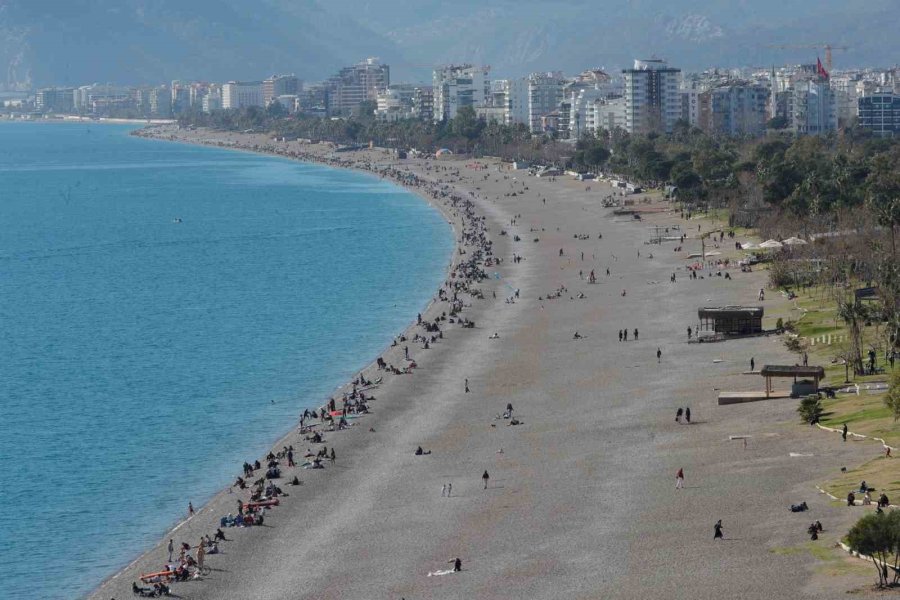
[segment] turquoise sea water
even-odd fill
[[[443,278],[452,247],[452,232],[438,212],[402,189],[365,175],[267,157],[129,137],[130,126],[8,123],[0,125],[0,483],[6,515],[0,522],[0,594],[23,599],[71,598],[87,592],[158,539],[185,511],[189,500],[197,507],[232,480],[243,460],[258,456],[294,424],[302,408],[314,406],[374,357],[423,308]]]

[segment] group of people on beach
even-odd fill
[[[437,202],[443,203],[445,212],[452,214],[458,223],[458,251],[447,279],[438,290],[430,316],[418,315],[412,334],[403,334],[395,339],[390,350],[391,358],[379,356],[374,367],[378,376],[360,373],[337,398],[330,398],[321,408],[304,411],[299,420],[298,436],[317,451],[307,448],[303,461],[295,461],[296,452],[292,444],[286,444],[278,452],[270,452],[264,459],[246,462],[228,493],[241,495],[236,501],[237,512],[222,516],[214,535],[202,537],[195,547],[183,541],[178,547],[180,553],[175,561],[175,540],[170,538],[167,548],[167,561],[160,571],[141,575],[142,586],[134,582],[131,590],[138,596],[170,595],[169,583],[203,576],[207,556],[219,553],[219,542],[227,541],[222,529],[233,527],[243,528],[264,524],[268,511],[278,506],[282,498],[288,496],[276,482],[287,478],[292,486],[304,485],[299,476],[299,469],[324,469],[326,462],[337,460],[334,446],[326,446],[326,436],[353,427],[356,418],[368,413],[375,398],[371,393],[387,376],[412,374],[418,365],[409,343],[424,351],[443,340],[446,327],[473,328],[475,323],[462,314],[474,299],[485,299],[478,284],[488,277],[486,267],[500,265],[502,258],[495,256],[485,217],[476,212],[473,192],[467,197],[447,182],[459,177],[459,171],[435,165],[434,171],[444,171],[432,182],[407,171],[378,165],[358,157],[348,158],[288,151],[272,146],[251,148],[339,167],[366,170],[415,190]],[[442,496],[452,496],[452,482],[442,487]],[[461,571],[461,560],[455,557],[452,561],[455,572]],[[482,476],[484,488],[488,487],[489,473],[485,470]],[[194,506],[189,504],[188,519],[195,518]],[[414,453],[419,456],[430,454],[419,446]],[[506,301],[519,297],[517,289]]]

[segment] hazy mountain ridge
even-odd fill
[[[822,42],[852,46],[847,54],[835,54],[836,65],[894,64],[900,56],[900,39],[892,33],[896,7],[890,0],[830,2],[826,0],[798,0],[788,3],[772,0],[603,0],[560,0],[550,3],[539,0],[459,0],[451,5],[435,0],[395,0],[361,3],[357,0],[259,0],[252,4],[239,0],[43,0],[0,0],[0,61],[6,74],[0,83],[76,84],[94,81],[153,83],[177,78],[218,80],[259,78],[274,72],[294,72],[308,80],[323,79],[341,66],[375,55],[392,64],[394,79],[430,80],[430,65],[465,60],[491,65],[496,76],[519,76],[535,70],[561,69],[571,74],[587,67],[604,66],[612,70],[629,65],[633,57],[657,55],[689,70],[713,66],[760,65],[816,60],[816,50],[779,50],[764,47],[769,43],[804,44]]]

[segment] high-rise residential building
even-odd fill
[[[480,67],[469,64],[447,65],[434,70],[433,77],[434,121],[438,122],[454,118],[461,107],[468,106],[473,108],[477,106],[484,106],[486,98],[489,94],[489,83],[487,79],[488,67]]]
[[[709,133],[729,136],[750,135],[762,135],[765,131],[768,113],[769,91],[767,87],[746,82],[731,82],[698,94],[698,113],[697,126]]]
[[[263,97],[262,82],[258,81],[254,82],[239,82],[231,81],[222,85],[222,108],[227,109],[236,109],[254,106],[260,107],[264,106]]]
[[[870,130],[876,135],[883,137],[894,137],[900,135],[900,95],[886,90],[886,92],[876,92],[858,99],[858,126]]]
[[[178,115],[188,110],[191,106],[190,97],[191,96],[190,85],[181,81],[175,80],[171,82],[170,90],[171,92],[171,98],[172,114]]]
[[[520,124],[528,124],[528,84],[527,79],[513,79],[493,80],[488,83],[489,91],[483,104],[476,107],[476,113],[487,121],[494,121],[505,125]]]
[[[617,129],[625,129],[625,98],[621,96],[593,102],[592,110],[588,114],[588,128],[596,131],[602,128],[611,132]]]
[[[789,117],[790,128],[798,135],[820,135],[837,130],[838,120],[835,95],[827,80],[816,78],[796,81],[791,91],[791,107]]]
[[[264,105],[268,106],[276,97],[291,95],[295,96],[299,94],[302,89],[302,81],[294,75],[273,75],[262,82],[263,96]]]
[[[206,94],[202,97],[201,104],[201,110],[205,113],[209,113],[213,111],[222,109],[222,88],[217,85],[210,85]]]
[[[549,121],[542,118],[558,111],[560,103],[564,100],[566,86],[569,82],[560,72],[549,72],[547,73],[533,73],[528,78],[528,99],[529,125],[532,133],[542,133],[546,131],[545,124]],[[548,122],[558,125],[558,118]]]
[[[675,122],[682,116],[681,97],[679,90],[681,69],[670,68],[664,60],[656,59],[635,60],[634,68],[622,70],[625,83],[625,128],[629,133],[672,132]]]
[[[595,133],[606,126],[598,118],[598,109],[610,99],[621,98],[623,89],[619,81],[615,81],[601,69],[590,69],[579,74],[565,89],[565,98],[560,104],[560,134],[570,139],[578,139],[587,133]]]
[[[378,59],[370,57],[364,61],[342,69],[339,73],[325,82],[325,86],[327,90],[327,109],[329,115],[338,116],[343,116],[356,113],[364,102],[375,102],[378,94],[390,85],[390,69],[388,65],[380,63]]]
[[[375,116],[380,120],[389,121],[394,121],[413,117],[413,101],[416,89],[412,84],[398,84],[391,86],[377,95],[376,102]]]
[[[152,88],[146,87],[137,87],[132,90],[132,95],[136,111],[143,116],[150,116],[150,93]]]
[[[298,95],[299,96],[300,110],[304,113],[326,116],[327,107],[328,90],[324,83],[314,83],[304,87]]]
[[[424,121],[432,121],[434,118],[434,99],[433,88],[429,86],[419,86],[414,89],[412,104],[412,114],[414,117]]]
[[[160,86],[150,90],[149,95],[150,114],[155,117],[168,118],[172,116],[172,100],[170,90],[165,86]]]
[[[123,107],[134,101],[129,90],[107,84],[90,84],[72,90],[73,106],[74,111],[83,114],[94,114],[99,107],[102,111],[109,107]]]
[[[35,109],[39,112],[67,113],[74,111],[74,90],[71,88],[48,88],[37,91],[35,98]]]

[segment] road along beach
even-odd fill
[[[612,191],[603,183],[528,176],[494,160],[397,160],[381,149],[336,153],[326,145],[274,142],[265,136],[160,127],[147,134],[164,139],[265,152],[379,173],[405,184],[439,207],[456,228],[458,246],[447,282],[421,320],[439,325],[441,336],[416,323],[381,358],[400,369],[416,362],[410,374],[395,375],[373,365],[363,373],[366,380],[383,378],[366,413],[345,431],[325,431],[323,444],[338,455],[322,469],[283,468],[277,485],[290,494],[265,515],[264,527],[226,528],[219,554],[205,557],[210,574],[174,586],[181,598],[643,598],[648,596],[697,598],[844,597],[846,588],[820,575],[821,561],[808,551],[781,551],[803,546],[808,522],[787,510],[791,503],[806,501],[829,531],[845,531],[853,517],[815,492],[814,484],[839,461],[858,462],[866,450],[794,425],[796,401],[782,400],[719,407],[716,390],[759,387],[759,378],[743,375],[752,356],[758,364],[792,361],[778,337],[757,337],[715,344],[688,344],[685,329],[696,324],[697,307],[748,303],[770,308],[785,300],[773,294],[757,303],[756,292],[766,285],[766,273],[731,270],[728,280],[704,269],[701,279],[688,278],[685,258],[711,226],[662,209],[639,220],[614,216],[600,201]],[[213,535],[222,518],[250,498],[248,490],[226,490],[137,561],[95,591],[91,598],[126,598],[140,573],[157,572],[167,561],[168,538],[195,546],[202,535]],[[673,252],[673,244],[647,245],[655,224],[685,233],[684,251]],[[296,455],[320,449],[295,432],[274,444],[273,452],[292,445]],[[676,408],[691,407],[691,424],[675,422]],[[713,525],[721,518],[726,539],[713,541]],[[685,473],[684,489],[674,489],[678,469]],[[301,486],[284,485],[296,475]],[[747,435],[747,445],[729,438]]]

